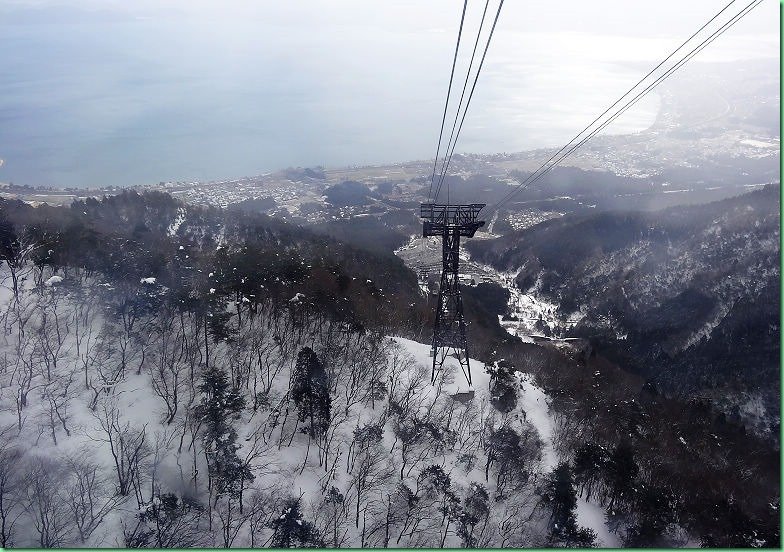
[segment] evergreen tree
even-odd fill
[[[590,547],[594,545],[596,536],[592,530],[578,526],[575,512],[577,503],[575,486],[569,462],[561,462],[550,474],[545,484],[542,495],[542,500],[549,508],[551,512],[549,524],[551,542],[558,545],[574,547]]]
[[[424,497],[437,500],[437,508],[442,516],[442,525],[446,525],[441,537],[440,545],[443,549],[450,523],[453,521],[459,520],[462,514],[460,502],[452,488],[450,476],[446,473],[440,465],[432,465],[425,468],[420,474],[417,479],[417,493],[421,488]]]
[[[481,523],[486,523],[489,513],[489,496],[484,486],[477,483],[471,483],[469,493],[464,500],[464,505],[458,520],[458,534],[461,538],[465,547],[469,548],[473,548],[477,546],[477,541],[474,531],[477,525]]]
[[[509,413],[517,406],[517,389],[518,383],[513,370],[505,366],[488,367],[488,371],[491,376],[490,384],[491,398],[491,404],[499,411],[503,413]]]
[[[231,419],[237,419],[245,404],[244,398],[230,386],[226,373],[215,365],[205,371],[199,389],[204,395],[201,404],[196,408],[203,424],[203,441],[207,458],[210,481],[216,496],[227,494],[231,497],[238,497],[243,487],[243,482],[252,480],[253,476],[248,467],[243,464],[237,454],[236,433],[231,423]]]
[[[601,446],[594,443],[585,443],[579,447],[575,453],[573,470],[575,481],[581,494],[587,492],[586,500],[591,498],[594,488],[601,477],[603,467],[606,461],[606,455],[605,451]]]
[[[631,446],[627,443],[619,443],[613,451],[605,465],[605,479],[610,488],[610,502],[609,506],[611,509],[618,504],[627,505],[632,502],[639,468],[634,457],[634,452]]]
[[[309,421],[308,432],[309,436],[313,438],[321,436],[329,423],[331,404],[331,398],[329,394],[327,373],[313,350],[306,346],[299,353],[296,365],[292,375],[292,397],[298,409],[300,422]]]
[[[147,507],[138,514],[138,521],[134,529],[124,531],[125,547],[132,548],[152,547],[157,548],[181,548],[199,545],[199,521],[202,510],[200,505],[194,501],[185,498],[181,500],[175,495],[171,493],[165,493],[155,497]]]
[[[487,459],[485,466],[486,480],[489,480],[490,465],[497,464],[497,471],[495,495],[496,500],[502,498],[529,479],[533,462],[539,459],[540,442],[534,429],[529,425],[523,425],[522,434],[505,424],[496,430],[492,430],[485,444]]]
[[[341,513],[345,515],[345,497],[336,487],[332,486],[325,497],[325,503],[328,509],[330,518],[332,547],[337,548],[339,543],[338,528],[341,516]]]
[[[630,546],[667,546],[666,542],[662,541],[662,536],[668,525],[677,521],[675,514],[677,510],[676,499],[673,493],[665,488],[652,485],[640,485],[640,490],[636,493],[634,508],[636,520],[629,530],[625,545]]]
[[[273,532],[271,547],[276,548],[305,547],[323,547],[323,541],[314,527],[311,523],[303,519],[301,511],[300,498],[286,500],[281,515],[271,521]]]

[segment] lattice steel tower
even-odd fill
[[[452,350],[459,361],[467,382],[471,385],[471,377],[466,329],[458,275],[459,271],[459,259],[460,237],[473,237],[477,230],[484,225],[484,221],[477,221],[479,213],[486,204],[451,205],[439,204],[421,204],[420,216],[424,219],[423,230],[423,237],[442,236],[442,270],[439,289],[439,297],[433,336],[431,354],[433,361],[431,380],[434,384],[438,373],[442,370],[444,361]]]

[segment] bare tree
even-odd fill
[[[425,461],[431,459],[442,451],[445,443],[445,422],[443,402],[438,388],[431,392],[427,368],[420,364],[414,364],[413,368],[405,377],[395,376],[396,380],[390,387],[392,392],[389,401],[389,410],[393,418],[393,429],[395,436],[393,451],[400,449],[400,467],[399,474],[401,481]]]
[[[61,378],[59,376],[43,387],[41,397],[44,403],[45,407],[41,414],[44,418],[46,424],[50,430],[53,443],[57,446],[57,430],[60,425],[67,436],[71,436],[71,431],[68,426],[69,417],[68,410],[71,399],[69,391],[73,382],[74,373],[72,372]]]
[[[283,489],[279,488],[274,488],[264,492],[258,491],[252,492],[249,498],[248,509],[251,513],[249,521],[249,534],[250,540],[249,544],[251,548],[267,546],[272,538],[272,533],[269,529],[273,517],[277,516],[280,509],[280,502],[285,494]],[[265,538],[265,533],[269,533],[266,537]]]
[[[254,530],[258,530],[260,522],[269,523],[273,514],[272,499],[268,494],[257,489],[253,489],[249,494],[235,498],[227,495],[221,496],[213,509],[219,520],[220,526],[221,544],[226,548],[232,547],[240,534],[247,528],[250,542],[241,544],[254,546],[255,542]]]
[[[381,341],[376,341],[370,355],[369,361],[369,368],[365,385],[365,402],[370,402],[371,408],[375,410],[376,402],[386,398],[388,391],[386,379],[387,379],[387,357],[389,348],[388,344]]]
[[[359,529],[360,515],[363,509],[367,508],[369,499],[373,496],[374,492],[381,487],[392,477],[392,471],[388,456],[382,448],[380,441],[365,448],[357,455],[348,489],[355,499],[355,525]]]
[[[3,221],[0,226],[0,259],[5,261],[8,267],[11,279],[11,288],[14,299],[17,303],[20,296],[20,285],[27,274],[32,268],[32,263],[29,262],[38,247],[31,233],[24,228],[19,235],[14,235],[13,230],[7,222]]]
[[[88,387],[92,390],[92,396],[89,405],[90,409],[95,411],[101,394],[110,394],[122,381],[123,376],[120,362],[116,354],[116,334],[110,328],[108,324],[104,324],[99,332],[99,336],[93,346],[82,354],[81,359]],[[93,377],[89,377],[88,373],[92,373]]]
[[[335,380],[330,387],[335,389],[338,384],[343,390],[344,409],[347,416],[351,407],[364,401],[372,402],[377,394],[373,394],[374,386],[379,384],[376,378],[383,374],[384,355],[379,336],[372,334],[346,333],[342,335],[342,346],[338,355],[331,360],[330,364],[341,367],[333,372]]]
[[[336,487],[332,486],[325,494],[314,509],[314,523],[322,536],[326,544],[334,548],[338,548],[344,545],[349,530],[348,523],[348,511],[345,497]]]
[[[546,540],[542,532],[537,528],[538,498],[533,492],[518,492],[512,500],[506,500],[496,517],[496,525],[491,532],[496,533],[496,540],[494,545],[502,548],[515,547],[542,547],[546,545]]]
[[[29,393],[38,386],[34,382],[37,376],[36,363],[34,352],[35,347],[33,334],[19,331],[15,336],[15,354],[12,361],[10,382],[15,391],[14,397],[16,409],[18,433],[21,434],[25,418],[23,411],[28,405]]]
[[[100,330],[99,309],[94,296],[85,292],[83,288],[77,288],[76,299],[73,310],[73,332],[76,348],[76,355],[83,371],[85,389],[90,389],[90,368],[98,362],[98,358],[100,339]]]
[[[16,523],[23,512],[19,499],[19,495],[23,487],[23,477],[20,469],[23,456],[23,451],[10,443],[10,435],[13,425],[0,430],[0,548],[9,548],[14,545],[14,531]]]
[[[117,323],[113,325],[113,337],[119,358],[119,377],[124,377],[127,369],[132,365],[136,365],[136,373],[140,374],[145,363],[147,350],[155,321],[156,309],[152,308],[152,298],[135,283],[121,281],[116,283],[111,297],[114,302]]]
[[[149,363],[152,389],[163,401],[167,410],[165,424],[171,424],[177,414],[180,396],[180,388],[187,372],[184,327],[178,323],[173,313],[166,311],[158,319],[152,351],[152,358]]]
[[[33,525],[38,535],[38,544],[43,548],[49,548],[62,547],[68,544],[73,530],[73,520],[69,515],[69,511],[61,491],[62,467],[51,460],[42,458],[34,458],[27,467],[26,490],[24,505],[26,510],[32,518]]]
[[[60,304],[62,300],[61,294],[54,289],[50,289],[46,292],[41,293],[41,299],[39,303],[39,322],[36,331],[37,337],[36,350],[38,354],[41,368],[47,382],[51,382],[60,372],[62,359],[69,353],[64,349],[65,343],[65,338],[69,331],[68,320],[60,311]]]
[[[122,496],[127,496],[133,489],[140,493],[141,481],[141,464],[151,454],[146,441],[146,424],[140,429],[132,428],[129,422],[121,423],[119,408],[114,401],[103,401],[101,408],[95,415],[105,436],[97,440],[108,444],[114,462],[118,483],[117,492]],[[138,495],[136,499],[142,499]]]
[[[159,430],[155,430],[152,450],[151,454],[152,458],[147,464],[149,479],[150,496],[157,496],[160,492],[158,477],[158,469],[163,459],[171,450],[171,446],[175,438],[175,430],[169,427],[165,427]]]
[[[66,478],[63,484],[66,504],[73,518],[81,542],[85,543],[90,536],[106,517],[116,506],[119,498],[110,491],[105,477],[100,472],[100,466],[94,461],[83,455],[70,457],[66,461]]]
[[[274,355],[275,350],[274,343],[264,339],[263,334],[259,333],[253,335],[251,350],[255,357],[251,376],[252,380],[253,402],[254,412],[258,409],[264,397],[268,396],[272,388],[273,383],[285,365],[281,360]]]
[[[416,488],[412,489],[404,483],[399,483],[391,497],[391,510],[397,512],[396,527],[397,537],[395,541],[395,546],[402,545],[408,547],[434,546],[437,542],[440,527],[438,523],[439,513],[437,512],[438,496],[427,491],[423,486],[424,479],[418,477]]]

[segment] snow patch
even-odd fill
[[[175,219],[169,226],[167,230],[167,234],[171,237],[175,236],[178,230],[182,224],[185,220],[186,216],[186,210],[183,208],[179,208]]]
[[[45,285],[50,287],[54,285],[63,281],[63,278],[60,276],[56,276],[56,275],[51,277],[44,282]]]

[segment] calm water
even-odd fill
[[[204,22],[140,21],[0,26],[0,160],[0,181],[20,184],[66,186],[131,185],[170,180],[205,180],[249,175],[289,166],[337,166],[433,158],[454,37],[449,29],[396,31],[378,27],[346,26],[324,35],[313,27],[234,23],[217,27]],[[457,151],[488,153],[557,145],[565,142],[643,73],[644,65],[602,61],[559,46],[559,36],[502,34],[492,46]],[[612,128],[615,133],[645,128],[654,120],[659,98],[652,96]]]

